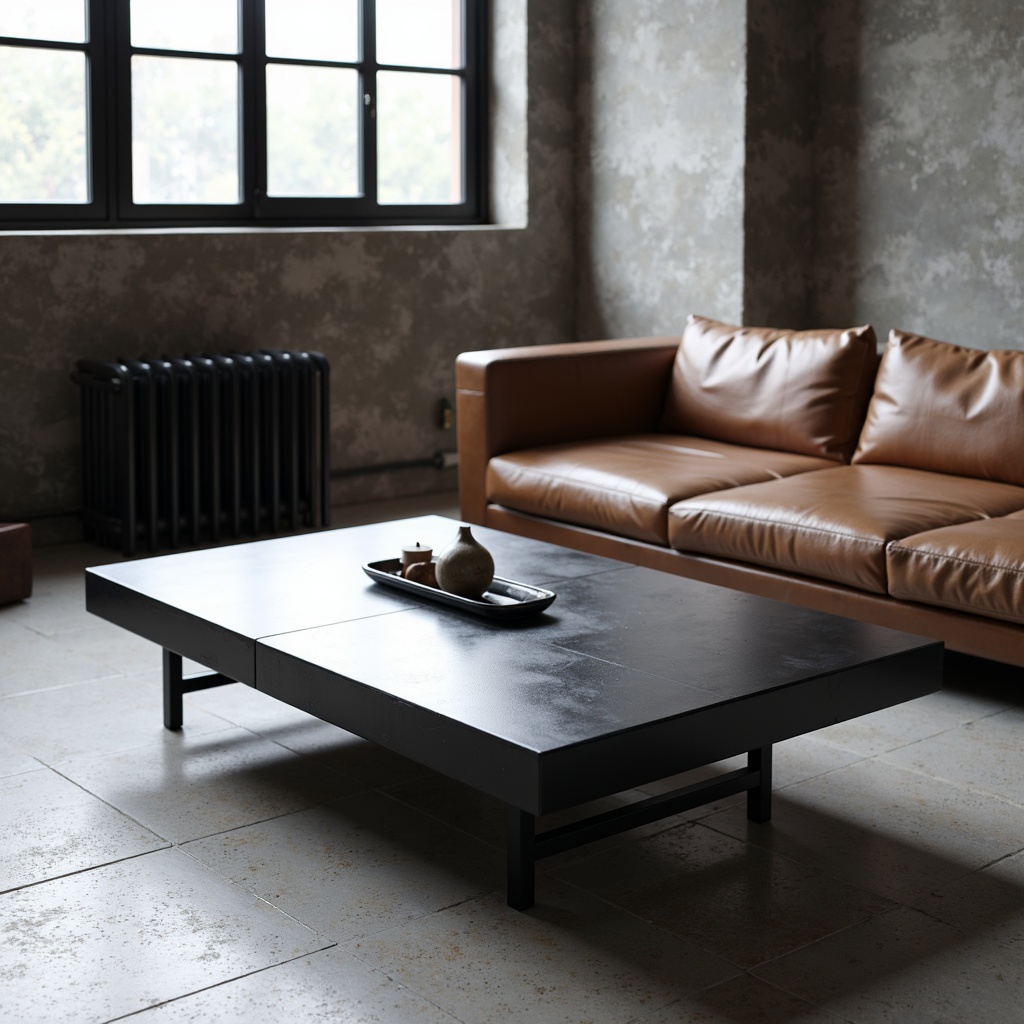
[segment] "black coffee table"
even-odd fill
[[[508,903],[521,910],[533,905],[535,860],[745,790],[748,818],[762,823],[770,817],[771,744],[936,691],[941,687],[942,647],[940,643],[481,528],[473,532],[494,553],[498,575],[557,591],[557,601],[538,617],[513,623],[481,619],[388,589],[366,578],[361,564],[396,556],[403,545],[419,542],[440,548],[455,534],[455,520],[421,518],[169,555],[87,569],[87,609],[164,647],[164,713],[167,729],[182,726],[182,694],[228,682],[241,682],[494,796],[508,806]],[[536,818],[742,753],[748,767],[538,834]],[[182,655],[213,671],[183,678]]]

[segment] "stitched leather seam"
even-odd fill
[[[844,533],[819,527],[790,524],[785,522],[728,512],[721,512],[713,510],[700,509],[699,511],[704,514],[779,527],[785,527],[803,532],[815,532],[842,538],[855,543],[875,545],[886,544],[886,542]],[[684,513],[676,512],[677,517]],[[688,513],[691,508],[687,508]]]
[[[601,485],[588,483],[584,485],[563,476],[559,476],[534,469],[528,469],[520,467],[517,471],[524,474],[529,474],[547,480],[561,482],[569,486],[584,486],[588,489],[602,491],[610,494],[627,496],[633,500],[645,503],[656,508],[667,508],[668,504],[674,500],[686,500],[666,498],[662,501],[645,497],[629,491]]]
[[[1001,574],[1009,573],[1024,577],[1024,570],[1009,567],[1003,568],[989,563],[954,555],[943,555],[931,552],[927,552],[905,546],[894,541],[888,546],[894,550],[903,551],[916,557],[940,561],[954,561],[967,565],[971,565],[990,572]]]

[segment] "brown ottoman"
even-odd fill
[[[0,605],[24,599],[30,597],[32,592],[32,563],[31,528],[28,524],[0,523]]]

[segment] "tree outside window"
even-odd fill
[[[483,0],[91,0],[3,0],[0,11],[0,226],[286,223],[462,223],[482,220]]]

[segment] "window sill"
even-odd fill
[[[128,228],[62,228],[0,230],[0,240],[15,237],[85,237],[122,236],[217,235],[221,236],[242,235],[364,234],[461,233],[499,232],[525,230],[527,223],[485,223],[481,224],[428,225],[359,225],[337,226],[212,226]]]

